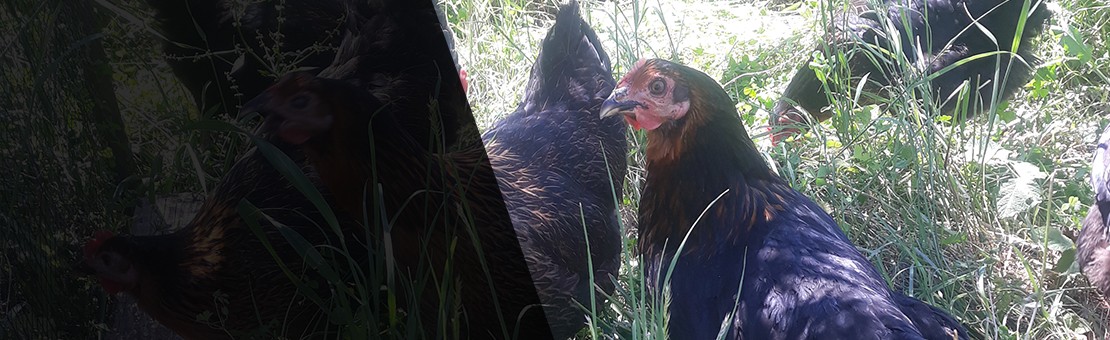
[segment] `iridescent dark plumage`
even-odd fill
[[[1092,206],[1088,215],[1082,222],[1082,227],[1077,242],[1077,259],[1082,270],[1092,285],[1105,296],[1110,296],[1110,155],[1107,155],[1107,149],[1110,142],[1110,125],[1100,135],[1091,168],[1091,184],[1095,192],[1095,202]]]
[[[386,5],[394,16],[369,18],[347,35],[334,65],[316,76],[302,73],[289,75],[254,100],[243,110],[256,110],[267,117],[267,128],[291,143],[304,145],[310,163],[315,165],[328,188],[335,192],[341,210],[361,215],[366,212],[374,234],[389,230],[399,275],[409,279],[431,270],[438,276],[449,267],[449,276],[437,278],[436,284],[452,284],[444,299],[439,299],[439,287],[416,287],[417,291],[400,293],[419,294],[425,337],[434,337],[437,326],[457,327],[469,338],[504,338],[517,334],[523,339],[552,337],[542,308],[536,308],[540,303],[492,168],[471,117],[469,108],[430,2],[395,2]],[[435,129],[452,136],[435,143],[421,143],[413,127],[424,129],[427,136],[436,136]]]
[[[622,79],[602,109],[604,115],[623,114],[630,124],[647,129],[646,176],[640,207],[638,251],[642,254],[649,285],[657,295],[670,274],[670,337],[676,339],[714,339],[721,330],[727,339],[922,339],[922,333],[900,308],[907,303],[891,290],[870,262],[852,245],[833,219],[814,202],[791,188],[767,167],[752,143],[728,94],[711,78],[696,69],[653,58],[639,63]],[[675,268],[668,273],[669,262],[677,256]]]
[[[190,223],[173,233],[159,236],[101,235],[86,246],[83,264],[90,274],[97,274],[108,293],[124,292],[133,295],[139,307],[156,320],[187,339],[226,339],[232,337],[271,337],[283,335],[293,338],[318,336],[328,325],[326,312],[331,306],[321,307],[306,299],[291,281],[260,239],[250,228],[238,209],[243,200],[257,207],[266,217],[254,216],[267,240],[286,267],[298,278],[326,287],[315,270],[309,268],[271,220],[297,233],[312,245],[337,244],[338,235],[333,234],[320,211],[279,172],[261,152],[254,149],[242,157],[223,178]],[[304,160],[298,151],[285,145],[286,153],[295,162]],[[326,299],[332,294],[325,290],[315,291]],[[341,226],[351,225],[351,221],[340,216]],[[208,322],[198,321],[198,317],[206,313]],[[313,174],[309,168],[301,168],[305,173]]]
[[[897,292],[892,292],[896,302],[899,306],[899,309],[906,315],[920,332],[925,339],[934,340],[966,340],[971,339],[971,333],[958,321],[946,312],[936,307],[910,296]]]
[[[1007,99],[1030,79],[1036,59],[1031,48],[1031,39],[1040,33],[1051,14],[1044,3],[1034,0],[1024,27],[1018,27],[1024,0],[884,0],[878,10],[864,12],[857,16],[847,13],[834,16],[827,39],[831,51],[845,51],[860,43],[874,44],[880,48],[894,50],[882,23],[890,22],[898,32],[901,46],[900,53],[926,75],[932,75],[963,60],[985,53],[1005,51],[1001,56],[976,59],[955,67],[931,80],[934,97],[943,112],[951,114],[956,107],[957,99],[948,97],[967,81],[978,89],[972,91],[973,104],[967,108],[967,117],[957,115],[957,119],[970,118],[991,105],[995,86],[999,86],[999,101]],[[819,122],[832,117],[832,111],[825,109],[830,103],[822,84],[807,62],[795,74],[771,114],[772,141],[777,142],[797,129],[788,126],[804,122],[803,111]],[[835,83],[829,83],[835,93],[854,93],[856,84],[867,73],[870,92],[902,81],[895,65],[882,62],[893,57],[888,56],[876,58],[878,65],[861,49],[847,56],[852,79],[851,88],[837,88]],[[1010,54],[1018,28],[1023,29],[1015,56]],[[866,8],[866,1],[852,1],[854,8]],[[1003,79],[994,84],[996,69]],[[870,103],[866,94],[860,99]],[[886,13],[884,20],[880,20],[880,13]],[[1010,61],[1011,56],[1023,58]],[[983,28],[989,30],[991,35],[984,33]],[[923,56],[918,59],[919,47]]]
[[[615,83],[608,58],[593,30],[580,18],[578,5],[574,2],[561,8],[540,50],[521,103],[515,111],[498,122],[483,135],[488,152],[538,290],[556,338],[567,338],[583,327],[585,319],[582,310],[574,301],[589,308],[595,281],[605,294],[612,294],[614,288],[612,283],[620,268],[621,238],[617,201],[622,197],[622,185],[626,170],[627,144],[624,125],[619,118],[599,119],[600,104],[611,92]],[[603,308],[604,294],[594,292],[599,308]],[[594,282],[590,280],[590,262],[592,257]]]

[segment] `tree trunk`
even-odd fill
[[[116,96],[112,69],[102,43],[102,37],[96,37],[84,46],[80,60],[84,83],[89,91],[92,102],[90,117],[100,138],[111,151],[114,163],[115,182],[124,189],[132,186],[122,183],[137,173],[136,166]],[[77,36],[88,37],[102,33],[107,16],[97,12],[100,8],[93,8],[88,1],[65,1],[66,7],[65,12],[72,13],[71,17],[74,22]]]

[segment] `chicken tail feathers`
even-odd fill
[[[615,81],[612,75],[611,62],[595,32],[580,16],[580,6],[573,0],[560,8],[554,25],[549,31],[543,42],[536,62],[533,67],[522,105],[567,105],[573,107],[577,104],[585,104],[578,107],[599,105],[609,94],[615,85]],[[545,108],[524,108],[528,111]]]

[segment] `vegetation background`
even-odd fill
[[[796,188],[822,204],[895,288],[949,311],[981,337],[992,339],[1107,339],[1108,303],[1090,288],[1074,262],[1074,238],[1093,198],[1087,178],[1094,142],[1110,106],[1109,4],[1104,0],[1054,0],[1051,25],[1035,43],[1041,56],[1035,79],[996,112],[958,125],[922,114],[930,109],[905,98],[893,98],[883,109],[835,100],[838,115],[798,141],[772,149],[765,132],[768,112],[796,68],[810,56],[831,10],[844,5],[840,0],[761,0],[727,1],[649,0],[581,1],[588,20],[604,41],[618,77],[639,58],[658,57],[675,60],[708,72],[726,87],[764,156]],[[108,299],[93,280],[73,277],[70,267],[86,237],[99,228],[125,229],[143,217],[132,203],[137,199],[157,208],[168,225],[189,217],[186,206],[211,189],[248,143],[242,136],[199,129],[208,120],[235,122],[233,117],[197,112],[160,55],[161,41],[153,31],[152,13],[141,0],[48,1],[10,0],[0,6],[0,99],[0,187],[3,191],[0,230],[0,338],[29,335],[43,339],[97,338],[110,327]],[[516,107],[539,44],[555,16],[555,1],[485,0],[441,0],[455,35],[460,63],[469,73],[469,98],[482,130]],[[637,260],[627,252],[616,297],[599,310],[580,338],[656,338],[665,322],[661,312],[647,307]],[[632,133],[634,143],[623,205],[627,250],[635,243],[635,214],[642,175],[642,133]]]

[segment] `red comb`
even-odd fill
[[[85,244],[84,249],[83,248],[85,257],[90,257],[94,255],[99,249],[103,242],[115,236],[113,232],[103,230],[95,233],[94,235],[94,239]]]
[[[467,90],[468,86],[468,82],[467,78],[468,74],[465,70],[460,70],[459,73],[460,81],[461,81],[464,92],[464,94]]]

